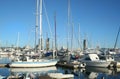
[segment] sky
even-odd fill
[[[54,17],[56,13],[56,23],[57,39],[57,43],[58,47],[62,46],[66,47],[67,43],[67,38],[69,43],[69,47],[71,47],[71,43],[72,33],[73,35],[73,48],[78,48],[82,46],[83,39],[87,39],[87,46],[90,48],[94,48],[99,45],[101,47],[107,47],[113,48],[115,43],[116,38],[120,24],[120,0],[70,0],[70,12],[69,21],[70,25],[68,27],[68,0],[43,0],[43,4],[42,21],[42,31],[44,41],[48,36],[50,38],[50,42],[55,35],[54,32],[54,28],[55,24]],[[12,46],[12,45],[16,46],[17,44],[22,47],[26,45],[31,45],[29,46],[34,47],[35,35],[35,30],[36,4],[36,0],[0,0],[0,46]],[[120,49],[120,34],[119,36],[117,45]],[[73,28],[73,34],[72,31],[72,26]],[[79,32],[79,28],[80,26],[80,30]],[[38,32],[38,36],[39,38],[39,34]],[[78,44],[78,40],[80,41]]]

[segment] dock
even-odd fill
[[[7,67],[9,65],[7,64],[0,64],[0,67]]]
[[[51,77],[47,76],[40,76],[39,79],[53,79]]]
[[[79,62],[58,62],[56,66],[64,67],[69,68],[70,68],[74,69],[83,67],[87,66],[83,63]]]
[[[119,68],[120,68],[120,62],[117,61],[116,63],[116,67]]]
[[[109,66],[109,68],[115,68],[113,69],[117,68],[120,68],[120,62],[116,61],[115,61],[111,62],[111,64]]]
[[[57,66],[69,68],[78,68],[79,66],[79,64],[75,64],[69,63],[63,62],[65,63],[57,63]]]

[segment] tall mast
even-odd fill
[[[73,35],[74,31],[73,30],[74,30],[74,26],[72,22],[72,27],[71,32],[72,30],[71,38],[71,54],[73,51]]]
[[[81,46],[80,45],[80,24],[78,24],[79,29],[78,30],[78,35],[79,33],[78,37],[79,35],[78,41],[79,50]]]
[[[68,0],[68,27],[67,31],[68,29],[67,34],[67,50],[69,47],[69,42],[68,44],[69,38],[69,32],[70,20],[69,22],[70,16],[70,0]]]
[[[42,49],[42,0],[40,0],[40,46],[41,44],[40,49],[41,51]]]
[[[56,12],[54,16],[55,28],[55,45],[56,57],[57,55],[57,45],[56,40],[57,42],[56,35]]]
[[[37,39],[38,26],[38,10],[39,4],[39,0],[37,0],[36,11],[36,20],[35,33],[35,53],[36,51]]]
[[[119,28],[116,39],[114,47],[115,50],[116,47],[118,38],[120,30],[120,25]]]

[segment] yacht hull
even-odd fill
[[[111,62],[107,61],[83,61],[86,63],[86,67],[87,66],[100,67],[108,67],[109,66]]]
[[[55,66],[57,64],[57,60],[43,60],[45,61],[40,61],[36,62],[38,61],[34,62],[29,62],[25,61],[19,62],[15,61],[17,62],[12,62],[9,66],[13,68],[19,68],[24,67],[22,68],[28,67],[26,68],[30,67],[29,68],[42,67]]]

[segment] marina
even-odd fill
[[[88,79],[95,78],[97,79],[102,78],[113,79],[117,78],[118,79],[120,76],[120,69],[119,67],[115,68],[117,67],[113,68],[115,67],[111,68],[113,67],[110,68],[106,67],[101,67],[95,66],[97,67],[93,66],[94,67],[90,66],[80,67],[75,68],[77,67],[73,68],[72,66],[74,65],[68,64],[69,66],[64,66],[65,64],[64,62],[63,64],[59,66],[59,65],[47,67],[45,67],[35,68],[37,67],[31,68],[26,67],[22,68],[13,68],[8,66],[6,67],[0,67],[0,77],[4,79],[15,79],[13,78],[22,79],[20,78],[25,79],[23,78],[28,79],[28,78],[32,79],[30,78],[39,79],[54,79],[52,78],[57,79],[77,79],[82,78],[82,79],[86,78]],[[0,65],[3,65],[6,64],[11,62],[8,62],[8,58],[1,58],[1,64]],[[3,63],[2,61],[3,59],[4,61]],[[72,67],[69,67],[70,65]],[[5,62],[6,60],[6,63]]]
[[[84,1],[80,0],[28,0],[30,1],[24,0],[17,1],[13,0],[7,2],[7,0],[1,0],[0,3],[1,16],[0,21],[0,79],[120,79],[120,34],[119,36],[120,30],[120,26],[118,26],[120,21],[118,14],[120,14],[119,10],[120,6],[119,5],[120,1],[114,1],[112,0],[108,1],[104,1],[99,0],[95,1],[93,0],[89,1],[89,0]]]

